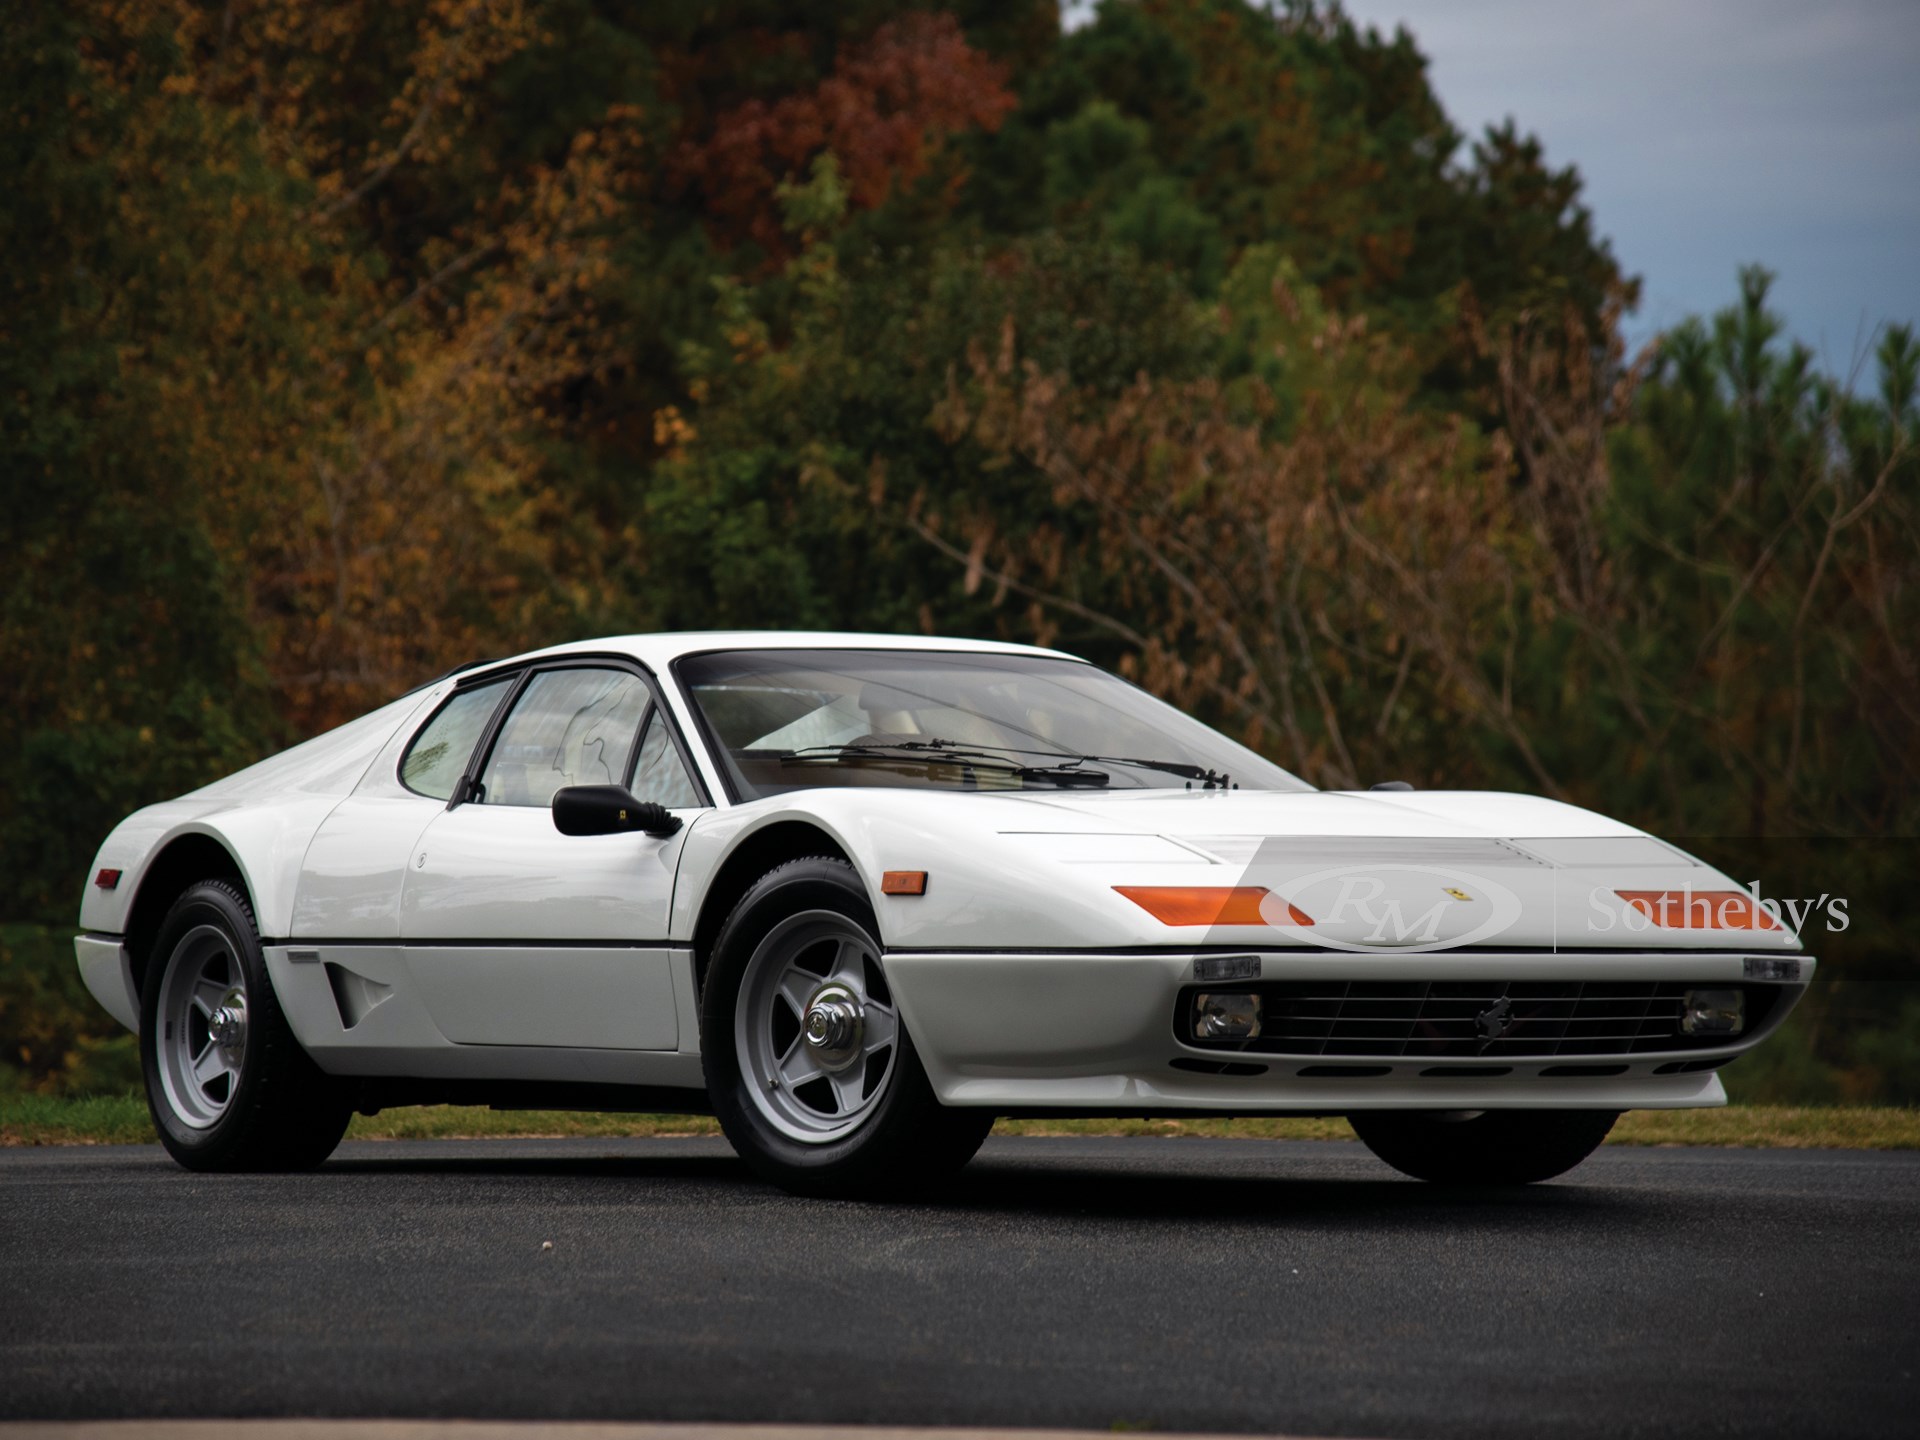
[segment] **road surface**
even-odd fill
[[[372,1416],[1039,1426],[1376,1436],[1912,1435],[1920,1419],[1920,1154],[1609,1148],[1561,1182],[1517,1191],[1448,1193],[1398,1178],[1354,1144],[1173,1139],[995,1139],[937,1204],[893,1205],[795,1200],[755,1182],[720,1140],[356,1142],[309,1176],[192,1176],[152,1146],[0,1151],[0,1419],[233,1416]]]

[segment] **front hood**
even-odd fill
[[[1642,831],[1575,806],[1534,796],[1494,792],[1446,791],[1417,792],[1115,791],[1099,793],[1023,794],[992,797],[997,828],[1064,831],[1081,830],[1178,836],[1332,836],[1433,838],[1494,838],[1634,836]],[[943,794],[962,805],[984,797]]]
[[[1726,924],[1742,911],[1741,885],[1690,855],[1619,821],[1551,799],[1492,792],[1251,792],[1161,791],[996,794],[859,788],[808,794],[879,870],[926,870],[931,878],[925,898],[884,906],[889,943],[922,946],[1252,946],[1393,953],[1466,948],[1553,950],[1700,948],[1777,950],[1799,944],[1783,923]],[[1173,888],[1240,894],[1231,910],[1172,922],[1127,892]]]

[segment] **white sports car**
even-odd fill
[[[922,1183],[966,1163],[997,1115],[1345,1115],[1381,1159],[1430,1181],[1513,1184],[1556,1176],[1592,1153],[1621,1110],[1724,1104],[1717,1070],[1782,1023],[1815,967],[1772,907],[1696,859],[1631,827],[1565,804],[1516,794],[1318,790],[1124,681],[1057,651],[983,642],[891,636],[719,633],[599,639],[464,669],[221,782],[131,815],[104,841],[84,895],[77,960],[92,994],[140,1037],[148,1097],[162,1143],[190,1169],[311,1167],[332,1152],[354,1111],[424,1103],[715,1113],[736,1150],[767,1178],[796,1191],[848,1194]]]

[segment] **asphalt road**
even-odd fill
[[[942,1203],[905,1206],[799,1201],[757,1184],[719,1140],[351,1143],[318,1173],[296,1177],[200,1177],[177,1170],[153,1147],[0,1151],[0,1417],[351,1415],[1036,1425],[1391,1436],[1903,1435],[1920,1426],[1920,1154],[1608,1149],[1562,1182],[1520,1191],[1448,1194],[1396,1177],[1351,1143],[1018,1139],[992,1141]]]

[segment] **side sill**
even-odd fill
[[[704,1089],[556,1081],[507,1081],[375,1077],[359,1080],[355,1087],[355,1108],[363,1115],[374,1115],[385,1109],[433,1105],[484,1106],[497,1111],[548,1110],[610,1113],[712,1115],[711,1101]]]

